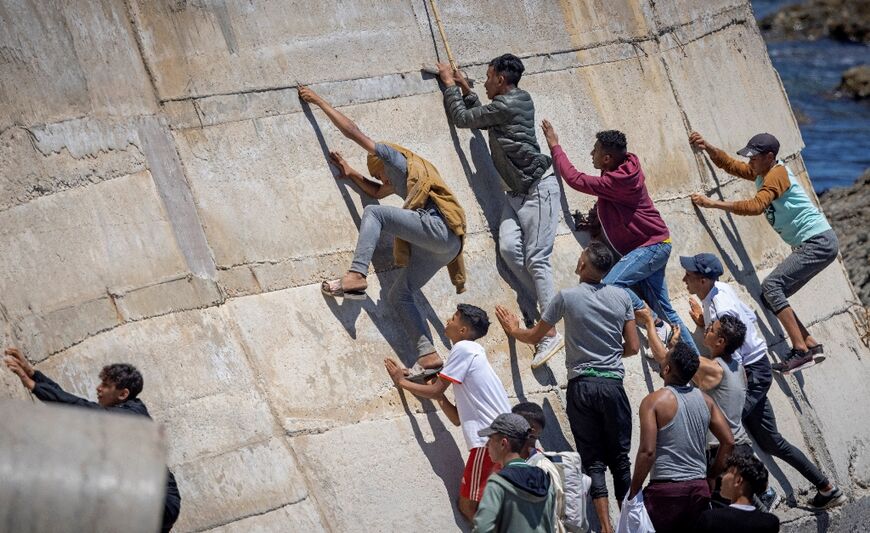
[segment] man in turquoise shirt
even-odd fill
[[[788,374],[804,369],[824,360],[823,346],[811,336],[790,305],[787,299],[836,259],[839,249],[837,237],[825,217],[813,203],[791,171],[776,157],[780,146],[778,140],[771,134],[763,133],[753,136],[745,147],[736,153],[749,159],[748,163],[738,161],[710,144],[698,132],[693,132],[688,140],[697,149],[706,151],[717,166],[732,175],[755,182],[757,193],[753,199],[731,202],[714,200],[701,194],[692,194],[692,202],[701,207],[721,209],[739,215],[765,215],[770,224],[786,243],[793,247],[793,251],[762,283],[763,303],[774,312],[791,340],[792,348],[782,361],[771,366],[774,370]]]

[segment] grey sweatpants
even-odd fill
[[[551,262],[555,237],[559,220],[559,201],[560,187],[554,174],[542,178],[525,194],[507,192],[499,229],[499,252],[508,267],[524,288],[536,296],[538,307],[538,314],[532,310],[523,310],[525,315],[537,317],[545,308],[554,295],[554,286]]]
[[[787,298],[799,290],[811,279],[834,261],[839,251],[838,240],[833,230],[828,230],[806,240],[791,253],[762,283],[762,291],[765,303],[775,314],[790,306]]]
[[[350,270],[365,276],[381,233],[387,233],[410,243],[410,258],[407,267],[399,269],[398,277],[388,293],[388,300],[398,316],[410,339],[416,344],[418,357],[435,351],[430,330],[423,315],[414,303],[414,295],[443,267],[452,261],[460,251],[461,241],[448,227],[436,208],[412,210],[380,205],[370,205],[365,207],[361,221],[358,242]]]

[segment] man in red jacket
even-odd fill
[[[597,140],[591,153],[593,166],[602,172],[598,177],[577,171],[559,144],[558,136],[549,121],[543,120],[542,128],[551,152],[554,167],[557,173],[571,188],[598,198],[596,210],[607,241],[622,257],[603,279],[603,283],[625,288],[628,292],[635,310],[644,309],[644,303],[630,287],[638,287],[656,314],[671,324],[679,325],[683,332],[689,331],[671,305],[665,280],[665,270],[672,246],[668,228],[654,205],[645,185],[645,178],[637,156],[627,151],[627,142],[624,134],[613,129],[596,133]],[[672,327],[659,320],[656,329],[666,344]],[[683,340],[698,354],[698,349],[690,335],[684,335]]]

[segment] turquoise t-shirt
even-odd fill
[[[789,168],[781,161],[776,162],[786,168],[790,183],[790,187],[767,207],[764,212],[767,219],[773,228],[787,244],[793,247],[797,247],[810,238],[831,229],[830,225],[824,216],[812,202]],[[763,187],[763,176],[757,176],[755,182],[758,191]]]

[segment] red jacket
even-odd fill
[[[669,238],[669,231],[659,212],[655,207],[645,185],[645,178],[636,155],[629,153],[623,163],[613,171],[603,172],[601,176],[591,176],[578,171],[570,162],[560,145],[555,145],[552,150],[553,163],[557,172],[570,187],[584,193],[598,197],[597,214],[609,242],[622,256],[637,248],[659,243]]]

